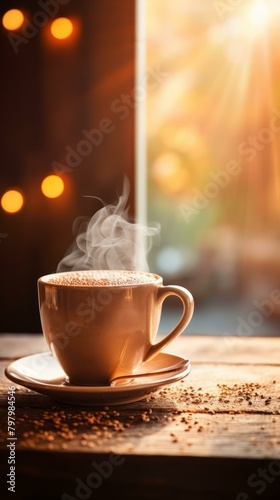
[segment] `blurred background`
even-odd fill
[[[147,92],[147,162],[149,219],[159,221],[161,225],[161,242],[151,250],[150,261],[153,270],[166,276],[165,281],[182,284],[190,289],[195,297],[196,311],[189,330],[198,332],[243,335],[279,335],[280,313],[279,292],[280,286],[280,164],[280,50],[279,37],[280,3],[274,0],[243,0],[239,2],[169,0],[147,0],[145,20],[146,32],[146,59],[148,74],[157,75],[157,84]]]
[[[2,70],[1,114],[2,118],[0,192],[1,319],[0,332],[41,332],[37,300],[37,278],[54,271],[75,237],[75,221],[80,217],[91,217],[100,207],[100,197],[106,204],[114,202],[122,190],[124,174],[130,181],[129,214],[137,219],[139,207],[144,204],[147,225],[161,224],[160,238],[156,239],[147,257],[150,270],[163,276],[165,284],[174,283],[186,286],[194,295],[196,306],[194,317],[188,329],[191,333],[229,335],[280,335],[280,243],[279,236],[280,193],[279,172],[280,138],[280,54],[279,33],[280,5],[277,0],[245,0],[238,2],[207,0],[121,0],[79,0],[1,1],[1,36],[0,43]],[[168,331],[179,315],[179,305],[168,298],[161,325],[161,331]],[[140,162],[135,144],[136,119],[138,110],[145,114]],[[142,81],[135,81],[139,41],[144,59]]]

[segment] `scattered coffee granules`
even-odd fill
[[[131,438],[138,439],[144,435],[143,427],[153,423],[156,425],[165,422],[166,415],[159,416],[153,414],[153,409],[133,411],[133,415],[126,411],[122,412],[105,406],[104,409],[88,411],[84,410],[79,411],[53,406],[51,410],[38,410],[38,417],[34,417],[34,409],[27,410],[22,413],[18,412],[17,423],[17,446],[25,448],[42,448],[47,447],[48,449],[59,448],[66,450],[71,446],[80,446],[90,448],[96,448],[107,443],[112,443],[112,439],[118,442],[123,441],[122,435],[125,431],[129,431]],[[4,439],[4,435],[0,437],[0,442]],[[132,442],[130,442],[129,449],[132,449]],[[27,426],[29,430],[24,430]]]
[[[280,398],[275,390],[271,391],[267,385],[256,383],[241,383],[232,385],[224,384],[217,384],[212,386],[211,390],[203,390],[201,386],[197,388],[190,386],[183,379],[181,383],[161,389],[157,394],[157,398],[163,397],[168,401],[176,401],[179,408],[184,409],[188,409],[193,412],[200,412],[212,414],[224,412],[229,413],[244,413],[248,412],[255,413],[263,413],[280,414]],[[273,385],[277,382],[273,380]]]
[[[166,439],[178,446],[189,446],[194,445],[200,434],[214,433],[219,421],[214,414],[223,413],[229,415],[229,419],[225,422],[222,428],[225,432],[231,432],[231,420],[234,426],[236,414],[255,413],[271,415],[271,424],[275,426],[278,420],[274,415],[280,415],[280,397],[273,380],[273,387],[260,383],[212,384],[210,389],[204,391],[202,383],[196,386],[190,386],[186,378],[179,382],[165,387],[158,391],[147,396],[144,401],[124,407],[124,410],[106,406],[102,409],[82,409],[53,405],[51,409],[18,408],[17,419],[17,425],[18,447],[27,448],[72,450],[81,446],[86,449],[97,450],[101,447],[113,452],[120,450],[119,445],[128,453],[132,452],[144,437],[166,427]],[[259,429],[260,435],[266,436],[268,425],[260,421]],[[0,433],[0,441],[4,442],[6,437]],[[277,436],[272,445],[280,444]],[[258,440],[250,440],[253,445],[257,445]]]

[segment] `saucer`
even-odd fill
[[[107,386],[80,386],[67,384],[65,374],[55,358],[48,352],[40,353],[23,357],[14,361],[7,366],[5,370],[5,374],[7,378],[15,383],[37,392],[48,396],[59,402],[76,405],[97,406],[126,404],[140,400],[164,386],[174,383],[188,375],[191,369],[191,365],[189,359],[181,370],[146,376],[129,380],[125,385]],[[137,374],[155,371],[165,369],[183,361],[185,359],[176,355],[165,353],[160,353],[150,361],[146,362],[136,373]]]

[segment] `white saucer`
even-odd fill
[[[7,378],[15,383],[37,392],[51,397],[60,402],[77,405],[96,406],[116,405],[134,402],[142,399],[162,386],[171,384],[181,379],[189,374],[191,369],[190,361],[180,370],[168,373],[168,372],[155,375],[132,379],[124,385],[108,386],[78,386],[67,384],[64,372],[54,357],[48,352],[41,353],[27,356],[14,361],[7,366],[5,370],[5,374]],[[185,359],[176,355],[165,353],[160,353],[152,360],[145,363],[137,373],[153,372],[162,369],[172,367]]]

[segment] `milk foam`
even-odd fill
[[[58,273],[48,278],[48,282],[53,284],[75,286],[120,286],[135,285],[153,283],[157,281],[158,277],[151,273],[137,271],[121,270],[112,271],[114,270],[93,270],[91,271],[75,271],[62,273]]]

